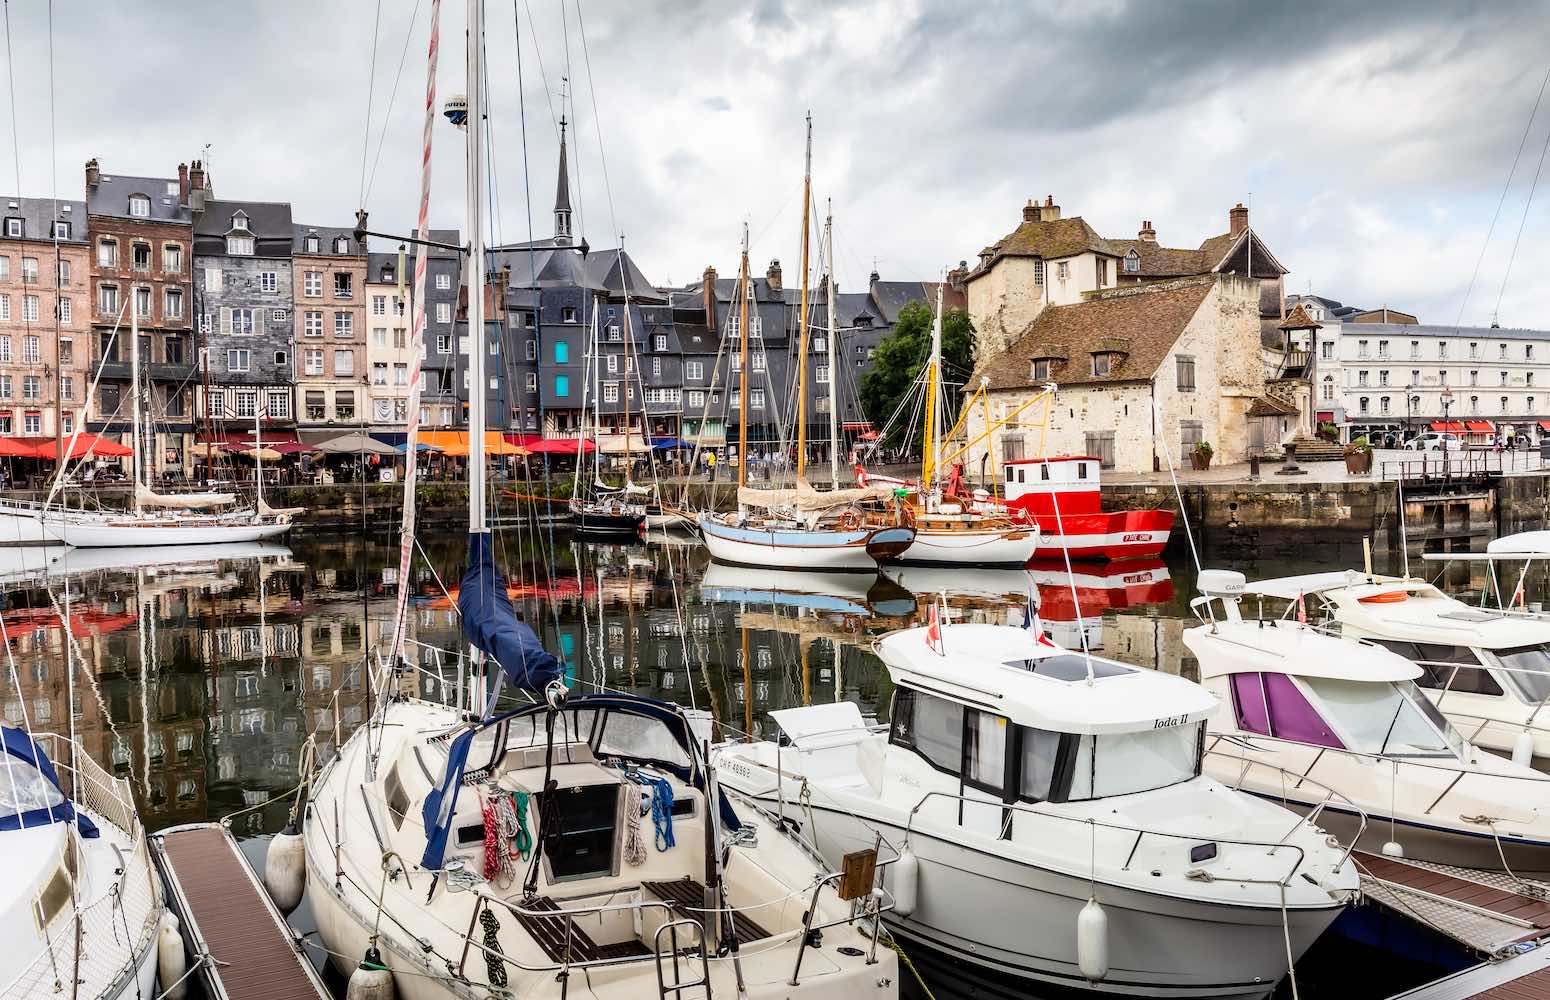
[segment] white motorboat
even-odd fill
[[[1550,699],[1550,618],[1503,609],[1473,606],[1453,598],[1425,580],[1345,572],[1259,581],[1247,586],[1245,593],[1295,603],[1301,598],[1309,613],[1344,636],[1370,640],[1406,657],[1422,668],[1414,681],[1471,743],[1510,756],[1516,763],[1550,769],[1550,712],[1543,710]]]
[[[881,838],[901,855],[886,880],[899,905],[885,917],[897,937],[1020,979],[1146,997],[1263,997],[1351,900],[1358,880],[1346,853],[1313,824],[1276,805],[1236,792],[1199,772],[1205,721],[1218,707],[1210,693],[1184,678],[1066,651],[1011,625],[952,624],[890,632],[876,644],[895,686],[889,729],[867,727],[854,703],[776,711],[780,740],[723,745],[714,756],[724,785],[746,792],[809,836],[830,862]]]
[[[1227,704],[1211,726],[1205,769],[1227,784],[1318,813],[1323,824],[1368,851],[1540,879],[1550,878],[1550,777],[1480,749],[1459,733],[1416,685],[1424,668],[1374,642],[1337,637],[1296,619],[1244,620],[1238,607],[1245,581],[1240,573],[1208,571],[1199,576],[1203,596],[1191,603],[1204,624],[1185,630],[1183,642],[1198,659],[1203,683]],[[1357,591],[1372,594],[1392,593],[1382,584],[1361,584]]]
[[[128,783],[105,772],[79,747],[53,734],[31,738],[20,729],[0,726],[0,774],[0,840],[7,858],[0,884],[0,916],[10,941],[0,960],[0,999],[19,1000],[60,996],[89,1000],[128,1000],[156,996],[159,930],[164,911],[161,885],[151,863]]]

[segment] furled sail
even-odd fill
[[[817,512],[858,503],[892,500],[894,494],[891,487],[867,487],[835,490],[823,492],[816,490],[804,479],[798,479],[794,489],[762,489],[743,486],[738,489],[739,505],[766,508],[787,507],[806,512]]]
[[[208,493],[166,495],[157,493],[142,484],[136,484],[135,497],[139,504],[180,509],[202,509],[232,505],[236,499],[235,494],[207,492]]]
[[[540,692],[561,674],[560,664],[555,656],[543,648],[533,630],[518,618],[508,595],[507,579],[495,566],[491,533],[486,532],[470,533],[468,567],[462,579],[458,599],[463,631],[468,641],[499,664],[509,682],[519,688]]]
[[[307,508],[299,507],[276,508],[271,506],[260,496],[258,503],[258,513],[265,516],[293,516],[304,512]]]

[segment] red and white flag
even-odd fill
[[[1304,595],[1299,593],[1297,604],[1297,619],[1299,624],[1307,625],[1307,615]]]
[[[928,646],[939,655],[945,655],[945,649],[942,639],[942,630],[938,603],[934,602],[930,606],[928,614],[928,623],[926,635]]]

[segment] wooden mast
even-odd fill
[[[831,488],[837,490],[839,486],[839,454],[838,411],[840,404],[838,389],[840,384],[837,363],[837,355],[836,290],[833,273],[832,216],[832,203],[830,203],[825,222],[823,255],[826,267],[825,287],[827,331],[826,341],[829,381],[829,438]]]
[[[812,121],[810,111],[806,118],[806,145],[803,196],[801,242],[801,282],[799,347],[798,356],[797,438],[796,473],[799,480],[805,476],[806,454],[805,450],[806,442],[806,386],[809,291],[809,211],[811,199],[811,171]]]
[[[746,486],[748,461],[747,445],[749,404],[747,387],[748,361],[748,307],[749,271],[748,226],[745,221],[739,279],[740,311],[738,333],[740,345],[738,487]]]

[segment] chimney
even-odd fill
[[[178,168],[179,198],[179,204],[186,207],[189,203],[190,187],[189,171],[187,163],[179,163]]]
[[[86,162],[85,167],[85,181],[88,191],[95,188],[99,182],[100,173],[98,161],[95,157]]]
[[[1157,241],[1157,236],[1152,224],[1151,220],[1143,220],[1141,228],[1137,235],[1139,240],[1155,244]]]
[[[1240,201],[1229,211],[1229,219],[1230,225],[1229,234],[1234,237],[1238,236],[1248,228],[1249,211]]]
[[[202,212],[204,208],[207,186],[206,174],[201,160],[194,160],[191,165],[190,172],[190,208],[196,212]]]
[[[716,289],[717,273],[713,265],[706,267],[703,275],[702,286],[702,293],[706,326],[713,331],[717,328],[716,309]]]
[[[782,272],[780,263],[778,259],[772,259],[768,267],[766,275],[769,287],[772,292],[783,292]]]
[[[1054,203],[1052,195],[1047,195],[1046,200],[1040,211],[1040,217],[1042,221],[1055,221],[1061,219],[1061,210],[1059,206]]]
[[[1024,222],[1036,222],[1040,221],[1040,208],[1033,199],[1030,199],[1022,210],[1022,218]]]

